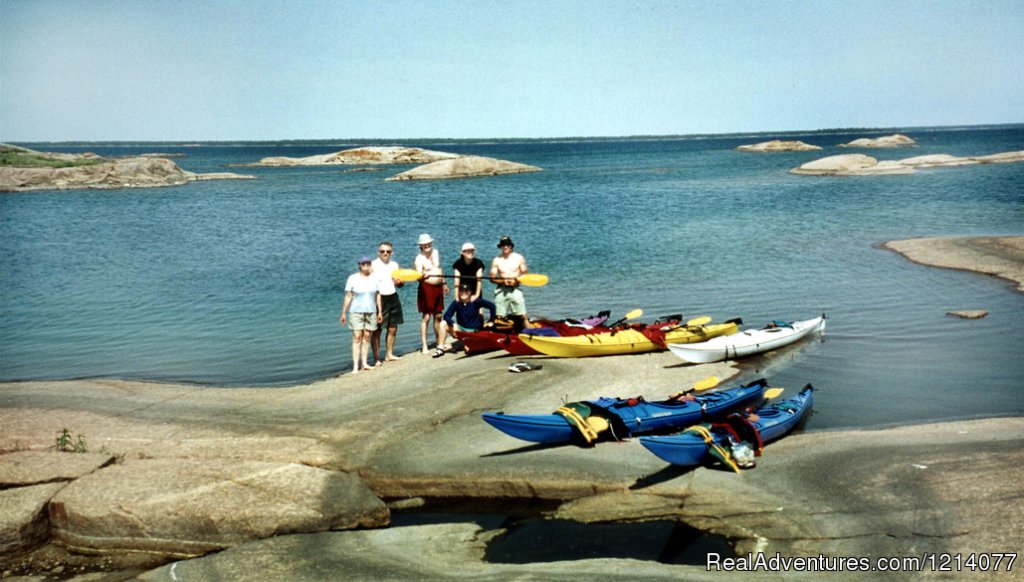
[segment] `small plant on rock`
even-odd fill
[[[65,452],[73,452],[82,453],[87,452],[86,440],[84,434],[79,434],[74,439],[71,433],[65,426],[56,438],[57,450]]]

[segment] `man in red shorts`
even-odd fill
[[[444,299],[449,291],[447,284],[442,277],[443,273],[438,250],[433,247],[433,238],[428,234],[424,233],[419,236],[417,243],[421,251],[415,258],[414,267],[421,275],[417,298],[418,310],[422,315],[420,328],[421,348],[422,353],[429,353],[427,340],[428,332],[428,324],[432,318],[436,344],[434,355],[438,356],[444,353],[444,348],[446,337],[446,329],[441,323],[444,310]]]

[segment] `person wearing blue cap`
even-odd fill
[[[382,320],[381,298],[378,279],[371,275],[371,258],[364,256],[357,261],[359,270],[348,277],[345,287],[345,294],[339,323],[344,326],[348,323],[353,332],[352,344],[353,374],[362,370],[374,370],[367,362],[371,335]]]

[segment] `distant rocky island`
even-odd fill
[[[412,147],[389,146],[355,148],[332,153],[299,158],[283,157],[267,157],[252,165],[276,167],[340,165],[388,165],[421,164],[417,167],[388,178],[386,181],[434,180],[486,176],[541,171],[539,167],[492,158],[429,150]]]
[[[40,190],[145,188],[181,185],[193,181],[224,179],[249,179],[253,177],[230,173],[214,173],[198,174],[183,170],[173,162],[165,158],[146,155],[123,158],[104,158],[92,153],[73,154],[41,152],[7,144],[0,144],[0,192],[16,192]]]
[[[763,142],[757,144],[737,146],[736,150],[744,152],[764,153],[779,152],[802,151],[815,151],[822,150],[821,147],[808,144],[801,141],[794,141],[772,140],[771,141]]]
[[[386,179],[387,181],[430,180],[522,173],[542,171],[539,167],[481,156],[465,156],[452,159],[441,160],[422,165]]]
[[[901,160],[880,161],[873,157],[862,154],[846,154],[831,156],[811,161],[789,171],[793,174],[808,175],[827,175],[844,176],[913,174],[920,168],[948,167],[981,164],[1024,162],[1024,151],[1014,151],[982,156],[958,157],[947,154],[938,154],[914,157]]]
[[[377,165],[423,164],[441,160],[459,158],[460,154],[436,151],[412,147],[390,146],[378,146],[376,147],[360,147],[331,153],[298,158],[280,156],[263,158],[253,166],[311,166],[334,165]]]
[[[878,148],[889,148],[912,147],[917,145],[915,140],[903,134],[893,134],[893,135],[874,138],[859,138],[845,144],[840,144],[839,147]]]

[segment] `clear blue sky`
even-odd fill
[[[515,1],[97,0],[0,0],[0,141],[121,140],[242,140],[273,139],[614,136],[1024,122],[1024,1],[740,2]]]

